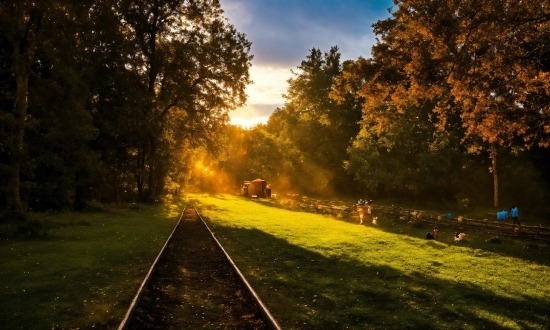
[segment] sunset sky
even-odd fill
[[[387,9],[393,6],[392,0],[220,0],[225,15],[238,31],[247,35],[248,40],[252,42],[251,52],[254,57],[250,73],[254,83],[247,87],[248,100],[247,105],[231,113],[231,123],[245,127],[249,127],[261,122],[265,123],[274,109],[283,105],[284,101],[282,94],[286,92],[287,81],[292,75],[290,70],[295,70],[306,57],[312,48],[318,48],[324,52],[337,45],[342,56],[341,60],[355,59],[360,56],[370,57],[370,50],[374,42],[374,35],[372,31],[372,23],[390,16]]]

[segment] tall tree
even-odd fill
[[[4,149],[7,159],[6,207],[9,211],[20,214],[24,211],[20,196],[20,177],[24,147],[25,125],[28,108],[28,100],[29,78],[34,54],[38,41],[38,35],[41,30],[41,23],[45,8],[41,7],[42,3],[37,3],[33,1],[1,1],[0,6],[0,35],[2,39],[2,47],[5,52],[3,60],[11,64],[10,70],[14,80],[14,89],[12,105],[12,109],[2,109],[7,112],[2,116],[11,123],[9,128],[11,132],[9,138],[5,143]]]
[[[369,102],[381,104],[390,101],[397,111],[404,112],[413,105],[417,106],[427,101],[434,105],[433,114],[439,130],[446,130],[457,119],[463,130],[462,143],[473,153],[486,152],[492,160],[492,172],[494,176],[494,207],[498,206],[498,196],[497,155],[500,148],[515,151],[525,149],[536,144],[547,147],[550,142],[550,117],[549,96],[550,86],[548,60],[549,52],[550,19],[547,0],[528,1],[499,0],[480,2],[471,0],[443,2],[427,0],[396,0],[397,9],[390,18],[375,24],[375,31],[382,39],[373,49],[375,59],[382,61],[382,56],[392,56],[384,62],[393,68],[392,72],[399,78],[391,85],[378,80],[367,91]]]
[[[219,2],[215,0],[187,1],[183,0],[159,1],[122,0],[119,9],[121,17],[126,25],[128,35],[134,43],[136,52],[129,66],[137,75],[145,93],[141,99],[140,110],[135,112],[139,119],[137,127],[139,136],[135,145],[135,177],[140,198],[145,198],[145,188],[151,195],[157,195],[161,189],[159,177],[163,175],[164,159],[158,155],[166,151],[168,140],[164,139],[162,134],[169,125],[175,125],[180,129],[195,133],[204,130],[206,138],[219,122],[227,122],[227,111],[243,103],[245,99],[244,88],[250,81],[248,71],[251,57],[248,53],[250,49],[250,42],[223,18]],[[169,118],[176,122],[168,123]],[[178,112],[177,116],[172,114]]]
[[[279,110],[277,116],[278,120],[270,120],[267,128],[274,134],[292,142],[301,153],[303,157],[303,166],[308,169],[299,178],[295,178],[296,182],[303,181],[303,187],[315,193],[331,193],[335,191],[346,193],[350,192],[349,178],[343,169],[343,162],[346,158],[346,149],[349,144],[350,138],[356,135],[358,131],[358,121],[360,117],[360,108],[354,103],[345,102],[337,103],[329,97],[333,83],[341,71],[340,54],[337,47],[332,47],[328,52],[322,53],[319,49],[313,48],[305,60],[298,66],[298,70],[288,82],[285,107]],[[284,126],[280,128],[276,125],[284,122]],[[279,120],[284,117],[284,121]]]
[[[366,89],[375,88],[382,82],[390,86],[401,77],[390,70],[392,66],[386,66],[384,60],[392,57],[384,55],[379,63],[372,59],[359,58],[355,61],[346,61],[342,73],[336,80],[331,96],[337,100],[353,96],[363,107],[360,133],[354,138],[352,146],[348,148],[349,160],[345,162],[345,167],[366,189],[371,196],[389,196],[421,199],[428,191],[443,199],[448,198],[456,192],[453,186],[452,174],[461,164],[454,161],[459,153],[448,132],[436,133],[430,116],[433,105],[427,102],[419,106],[412,106],[404,111],[399,111],[388,102],[379,104],[367,101]],[[375,104],[372,108],[369,104]]]
[[[134,153],[137,137],[141,134],[139,130],[140,118],[136,114],[136,110],[142,106],[142,96],[146,93],[140,81],[140,74],[131,70],[128,62],[135,54],[134,44],[127,37],[127,31],[122,28],[119,13],[113,9],[111,1],[97,1],[89,12],[91,25],[88,29],[86,35],[92,39],[88,55],[94,58],[88,62],[90,74],[89,83],[89,91],[87,107],[92,115],[93,122],[98,132],[89,145],[99,156],[98,167],[102,174],[94,184],[93,189],[95,198],[101,201],[113,201],[120,202],[134,198],[133,193],[135,186],[135,164]]]
[[[6,187],[7,208],[20,213],[23,207],[22,194],[26,204],[32,194],[32,200],[41,199],[35,194],[42,189],[38,195],[44,196],[55,202],[64,202],[79,195],[73,190],[78,190],[76,182],[81,178],[83,171],[75,175],[76,167],[82,168],[91,162],[85,161],[86,148],[85,144],[91,136],[89,115],[85,108],[87,92],[85,81],[87,76],[84,55],[86,51],[83,35],[87,21],[86,13],[90,3],[82,1],[77,5],[60,0],[56,1],[32,2],[25,1],[8,4],[2,3],[1,15],[7,15],[3,21],[1,34],[6,63],[11,63],[10,74],[4,82],[13,90],[11,101],[14,107],[2,109],[9,126],[4,132],[7,137],[4,152],[8,171]],[[64,198],[52,193],[51,189],[58,190]],[[21,190],[22,184],[26,187],[25,191]],[[46,168],[42,173],[41,165]],[[51,182],[46,182],[47,178],[51,178]]]
[[[213,145],[217,132],[228,120],[227,111],[245,102],[244,86],[249,83],[250,42],[224,19],[218,0],[166,1],[92,0],[75,3],[63,0],[0,2],[0,104],[1,108],[0,143],[0,181],[7,190],[0,190],[0,196],[7,201],[1,204],[16,212],[23,210],[21,179],[25,185],[24,198],[32,201],[32,207],[65,207],[70,200],[77,208],[82,206],[83,198],[93,195],[111,200],[137,190],[140,198],[155,197],[162,192],[166,176],[174,171],[172,164],[178,164],[179,145]]]

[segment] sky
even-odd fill
[[[297,72],[297,68],[313,48],[319,48],[323,53],[329,51],[332,46],[338,46],[341,56],[341,61],[356,59],[361,56],[366,58],[370,57],[370,50],[375,41],[371,26],[377,21],[389,17],[388,9],[393,6],[392,0],[219,0],[225,15],[238,32],[246,34],[248,40],[252,42],[251,53],[253,57],[250,73],[253,83],[246,88],[248,100],[246,105],[230,113],[230,123],[248,128],[260,123],[266,123],[271,113],[278,107],[282,107],[284,103],[283,95],[286,91],[288,79],[292,77],[291,69]]]

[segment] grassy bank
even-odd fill
[[[143,207],[139,209],[112,209],[101,212],[85,213],[33,214],[32,218],[49,228],[47,236],[35,240],[5,239],[0,240],[0,317],[2,329],[63,329],[116,328],[121,320],[146,272],[174,226],[178,217],[178,205],[173,209],[158,207]]]
[[[359,226],[355,219],[337,219],[325,216],[278,209],[229,195],[192,195],[220,240],[251,282],[282,326],[287,329],[345,329],[383,328],[398,329],[408,328],[467,329],[546,329],[550,321],[548,314],[550,307],[550,259],[547,245],[537,242],[515,241],[503,238],[496,241],[482,232],[468,233],[468,240],[458,243],[453,242],[451,229],[440,226],[440,240],[430,241],[423,239],[428,228],[400,223],[396,224],[379,217],[379,226]]]
[[[423,238],[428,228],[379,218],[379,226],[359,225],[356,218],[344,219],[278,209],[232,195],[187,195],[199,205],[211,227],[275,316],[285,329],[401,329],[405,328],[446,329],[547,329],[550,306],[550,260],[547,244],[502,238],[497,241],[482,232],[470,232],[466,241],[454,244],[451,229],[441,225],[439,241],[428,241]],[[5,239],[0,240],[0,318],[4,329],[101,328],[116,328],[149,266],[174,226],[182,206],[173,204],[171,208],[113,209],[104,212],[34,215],[49,228],[47,237],[33,240]]]

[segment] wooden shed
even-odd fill
[[[267,184],[266,180],[260,179],[259,178],[254,180],[250,183],[252,184],[254,188],[255,194],[258,197],[265,197],[265,192]]]
[[[265,198],[266,196],[267,181],[259,178],[252,181],[244,181],[241,187],[241,195],[247,197],[258,197]]]

